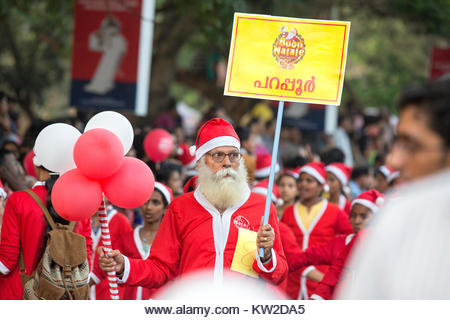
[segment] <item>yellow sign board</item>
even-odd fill
[[[235,13],[224,93],[226,95],[275,100],[334,105],[340,105],[345,70],[350,22],[321,20],[312,20],[249,14]]]

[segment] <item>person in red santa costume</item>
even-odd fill
[[[124,233],[113,243],[113,247],[118,249],[129,258],[140,259],[147,259],[150,253],[151,247],[167,207],[173,200],[172,190],[165,185],[159,182],[155,182],[155,188],[151,196],[147,202],[139,208],[143,216],[144,224],[138,226],[133,230]],[[154,289],[144,288],[140,286],[133,286],[125,285],[119,287],[119,294],[121,299],[128,300],[147,300],[152,297],[159,289]],[[100,268],[97,254],[92,274],[92,278],[97,279],[102,279],[102,282],[106,280],[106,274]],[[106,290],[109,284],[106,281]],[[101,299],[110,299],[106,296]],[[105,293],[109,294],[109,291]]]
[[[287,265],[280,239],[275,206],[271,205],[270,209],[269,224],[262,226],[262,220],[265,204],[265,197],[250,191],[247,181],[246,169],[241,160],[239,139],[231,124],[220,118],[215,118],[208,121],[199,129],[195,146],[198,174],[198,186],[195,191],[179,196],[168,207],[153,243],[150,255],[146,260],[129,258],[121,254],[120,250],[114,250],[106,255],[99,249],[100,265],[104,271],[116,271],[120,282],[130,285],[138,285],[148,288],[156,288],[175,278],[195,271],[210,270],[211,278],[216,283],[222,283],[224,271],[230,270],[243,276],[260,277],[275,284],[281,283],[287,273]],[[264,249],[264,258],[256,254],[260,248]],[[247,245],[253,245],[253,249],[246,251]]]
[[[348,277],[351,272],[348,270],[343,273],[348,258],[354,246],[364,234],[364,230],[369,224],[374,214],[377,212],[384,202],[384,195],[373,189],[361,193],[357,198],[352,201],[350,219],[354,233],[346,236],[338,236],[332,241],[322,246],[309,249],[302,254],[297,256],[297,261],[294,262],[294,267],[299,267],[302,265],[307,265],[312,263],[329,264],[330,268],[325,274],[322,280],[313,293],[310,299],[319,300],[326,300],[333,299],[336,286],[344,277]]]
[[[297,242],[303,251],[312,246],[322,244],[332,239],[339,234],[348,234],[353,232],[347,216],[337,205],[331,203],[325,199],[323,199],[321,195],[326,184],[326,173],[324,164],[320,162],[311,162],[302,167],[298,184],[300,199],[284,211],[282,222],[286,223],[292,230],[296,238]],[[291,299],[307,299],[317,286],[321,280],[328,267],[324,265],[315,265],[289,273],[287,290],[288,294]]]
[[[31,275],[35,269],[41,257],[42,251],[47,230],[49,230],[44,214],[38,204],[29,194],[24,191],[15,191],[8,199],[5,209],[2,225],[0,247],[0,300],[11,299],[17,300],[22,299],[23,291],[19,273],[19,255],[22,251],[26,275]],[[53,173],[50,177],[50,172],[43,167],[35,155],[34,162],[37,181],[31,190],[37,194],[42,201],[47,207],[55,222],[67,224],[68,222],[58,216],[51,205],[50,196],[53,186],[58,176]],[[92,253],[92,244],[90,218],[89,218],[76,223],[74,232],[78,233],[86,238],[87,256],[90,257]]]
[[[332,163],[326,166],[327,178],[327,183],[329,186],[330,194],[329,201],[339,206],[339,208],[349,215],[350,215],[351,203],[346,196],[345,189],[348,189],[348,182],[351,176],[352,168],[345,165],[344,163]]]

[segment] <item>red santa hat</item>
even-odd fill
[[[399,171],[395,171],[395,170],[387,166],[384,165],[379,167],[379,172],[381,172],[385,177],[388,183],[390,183],[394,180],[399,177],[400,173]]]
[[[155,186],[154,184],[155,189],[161,192],[167,202],[167,204],[170,204],[173,199],[173,194],[171,189],[165,185],[159,182],[155,181]]]
[[[368,208],[373,212],[374,212],[378,211],[381,206],[383,205],[384,201],[384,195],[374,189],[370,189],[370,190],[362,192],[359,196],[352,201],[351,207],[353,207],[355,204],[359,204],[364,206]]]
[[[326,171],[335,175],[336,177],[340,182],[343,187],[346,186],[349,180],[351,175],[352,169],[351,167],[344,165],[346,164],[335,162],[337,163],[332,163],[325,167]]]
[[[205,123],[201,126],[198,132],[196,141],[195,145],[190,147],[191,156],[195,154],[196,162],[206,153],[215,148],[225,146],[229,146],[237,148],[239,151],[240,147],[240,141],[238,136],[233,127],[230,123],[223,119],[219,118],[213,118]]]
[[[300,173],[306,173],[312,176],[321,184],[326,184],[326,174],[325,167],[324,163],[320,162],[310,162],[301,168]]]
[[[266,179],[261,181],[254,185],[251,189],[251,191],[256,193],[261,194],[267,197],[269,184],[269,181],[270,180]],[[273,185],[271,199],[276,205],[282,205],[283,201],[281,198],[279,190],[274,182],[274,184]]]
[[[257,155],[256,161],[255,178],[259,179],[268,177],[270,173],[270,169],[271,165],[272,157],[270,154],[259,154],[261,155]],[[276,163],[275,170],[275,172],[277,172],[281,169],[278,163]]]
[[[296,179],[298,179],[300,175],[300,172],[302,167],[300,166],[297,167],[292,169],[286,169],[283,171],[283,175],[284,174],[290,175]]]
[[[7,195],[2,183],[1,179],[0,181],[0,197],[4,199],[8,198],[7,197]]]
[[[188,145],[183,142],[178,145],[177,152],[177,158],[182,164],[182,165],[188,169],[192,169],[194,168],[196,163],[195,156],[190,153],[190,149]]]

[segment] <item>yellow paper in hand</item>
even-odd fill
[[[231,270],[250,276],[256,278],[259,276],[257,272],[253,270],[253,263],[256,258],[256,241],[257,233],[253,231],[243,228],[239,228],[238,238],[232,263]]]

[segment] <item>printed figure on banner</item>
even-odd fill
[[[102,22],[99,30],[96,31],[89,36],[89,49],[93,51],[102,51],[103,55],[97,67],[92,80],[84,87],[85,91],[96,94],[106,94],[114,88],[114,79],[123,58],[127,50],[127,42],[120,32],[121,28],[119,21],[113,15],[108,15]]]

